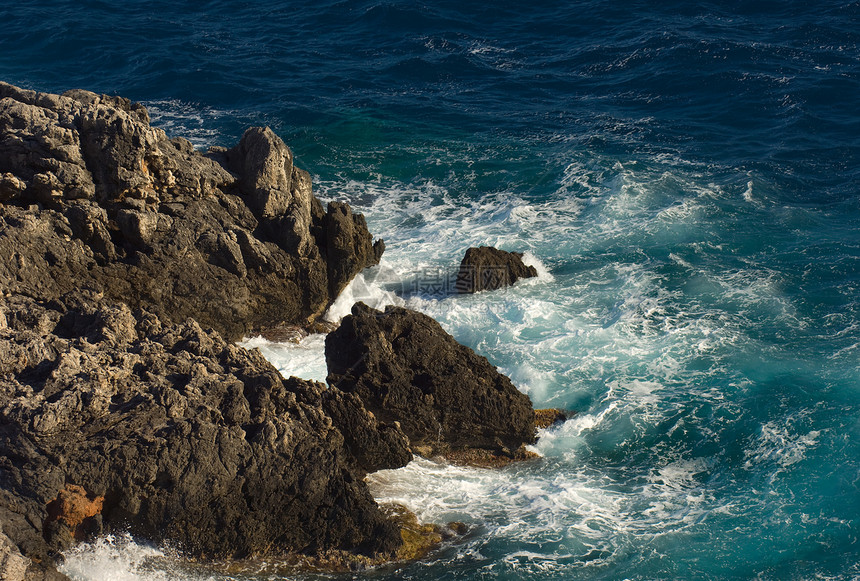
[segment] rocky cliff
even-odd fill
[[[232,344],[254,329],[314,323],[361,268],[378,263],[385,246],[372,240],[363,218],[341,202],[324,206],[313,196],[309,175],[294,165],[291,150],[268,128],[250,128],[235,147],[199,153],[189,143],[150,126],[146,109],[125,99],[72,90],[62,96],[28,92],[0,82],[0,578],[10,581],[64,579],[54,566],[58,552],[94,535],[121,530],[155,543],[167,542],[189,556],[210,559],[302,555],[339,568],[418,556],[442,536],[431,526],[428,538],[411,519],[394,519],[375,504],[362,478],[369,472],[407,465],[414,451],[428,453],[485,450],[495,457],[515,458],[534,437],[532,403],[488,362],[451,338],[431,318],[400,308],[380,313],[359,304],[325,345],[331,385],[283,377],[258,353]]]
[[[361,478],[366,471],[403,466],[412,458],[405,435],[395,426],[382,426],[355,396],[295,378],[285,379],[256,351],[248,351],[224,341],[216,332],[203,330],[196,322],[167,323],[145,310],[132,311],[124,303],[97,306],[91,297],[74,295],[43,305],[23,296],[4,301],[0,329],[0,531],[13,540],[22,553],[37,563],[51,563],[53,553],[102,531],[125,530],[154,542],[169,541],[188,555],[221,559],[259,555],[320,554],[334,550],[370,557],[392,556],[402,543],[399,529],[380,512]]]
[[[251,331],[285,323],[305,326],[317,319],[359,270],[378,262],[385,245],[373,241],[363,219],[346,204],[334,202],[325,207],[313,196],[309,174],[294,165],[291,150],[268,128],[250,128],[234,148],[196,152],[189,142],[150,126],[146,109],[125,99],[76,90],[60,95],[36,93],[0,83],[0,578],[54,578],[53,555],[74,542],[103,531],[126,529],[150,541],[170,540],[190,555],[212,558],[295,554],[390,558],[402,543],[399,528],[380,512],[361,479],[367,471],[402,466],[412,458],[407,439],[396,426],[381,426],[355,396],[294,378],[285,380],[258,354],[230,344]]]
[[[326,209],[312,193],[310,175],[294,165],[291,150],[268,128],[250,128],[232,149],[215,148],[201,155],[183,138],[168,138],[162,130],[150,126],[146,109],[125,99],[76,90],[60,95],[36,93],[0,83],[0,252],[0,276],[6,291],[47,301],[84,287],[136,308],[142,305],[165,321],[182,322],[189,316],[230,340],[279,323],[306,325],[319,317],[359,270],[377,263],[385,247],[381,240],[374,243],[362,216],[353,213],[347,204],[330,203]]]

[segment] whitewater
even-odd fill
[[[151,547],[118,533],[66,553],[63,571],[75,580],[380,579],[680,579],[860,579],[860,32],[860,2],[654,3],[547,2],[529,6],[504,0],[490,4],[278,0],[263,5],[217,0],[200,5],[54,0],[48,3],[16,2],[0,8],[0,78],[15,85],[52,92],[78,87],[126,96],[147,105],[153,124],[204,148],[235,145],[247,125],[269,125],[293,148],[297,165],[311,172],[316,193],[322,200],[345,200],[365,215],[371,232],[387,242],[382,263],[358,276],[325,316],[336,322],[358,299],[373,306],[402,305],[433,316],[450,334],[500,368],[536,405],[576,412],[565,424],[542,431],[535,449],[543,458],[498,470],[457,467],[420,457],[404,468],[367,477],[377,501],[402,503],[428,523],[468,523],[471,532],[419,561],[344,576],[282,571],[260,562],[246,569],[190,564],[172,547]],[[480,244],[523,253],[540,275],[503,290],[456,297],[445,290],[466,249]],[[324,336],[313,334],[294,344],[248,337],[243,345],[259,349],[285,375],[325,380]]]
[[[582,178],[582,169],[571,163],[560,192],[539,204],[512,193],[462,200],[430,183],[418,185],[321,182],[318,195],[344,195],[366,213],[372,231],[385,233],[388,248],[381,264],[359,275],[325,316],[335,322],[359,299],[379,309],[394,303],[430,314],[460,341],[486,356],[540,407],[556,407],[577,412],[561,426],[542,431],[535,449],[543,459],[501,470],[456,467],[420,457],[403,469],[368,476],[377,502],[404,504],[426,523],[466,522],[473,528],[466,538],[434,553],[427,562],[373,574],[408,579],[471,578],[602,579],[649,577],[803,578],[797,547],[808,562],[856,572],[851,505],[835,506],[822,487],[857,486],[857,474],[823,460],[833,456],[856,461],[857,441],[850,438],[850,418],[839,417],[856,396],[858,342],[852,328],[839,328],[827,341],[827,369],[816,369],[814,343],[801,358],[801,337],[812,340],[823,331],[785,287],[790,282],[767,255],[735,257],[724,248],[734,242],[723,213],[731,207],[735,220],[763,227],[753,217],[769,205],[766,186],[740,182],[733,188],[698,184],[682,168],[670,173],[625,168],[619,163],[606,170],[606,178],[572,200],[566,184]],[[540,275],[504,290],[465,296],[448,294],[439,282],[449,279],[466,247],[483,243],[526,252],[525,261],[537,267]],[[243,345],[259,348],[283,374],[325,381],[324,335],[311,335],[294,344],[250,338]],[[103,543],[74,554],[66,572],[83,571],[80,578],[96,578],[93,563],[110,562],[117,544]],[[149,550],[126,541],[121,561],[129,578],[162,579],[160,569],[148,574],[136,552]],[[787,213],[786,220],[801,220],[799,209]],[[772,235],[785,229],[776,223]]]

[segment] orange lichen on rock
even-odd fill
[[[57,498],[47,505],[48,518],[46,519],[45,524],[61,520],[73,533],[74,540],[84,540],[84,528],[82,524],[88,519],[100,514],[103,508],[104,496],[89,495],[83,487],[72,484],[66,484],[64,489],[59,492]]]

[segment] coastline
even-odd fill
[[[359,271],[378,262],[385,244],[372,239],[363,217],[344,203],[330,202],[327,209],[313,196],[309,175],[293,165],[290,149],[268,128],[250,128],[236,147],[199,153],[186,141],[150,127],[146,109],[127,100],[76,90],[60,95],[36,93],[1,84],[0,127],[4,137],[0,168],[0,248],[7,257],[2,269],[0,417],[4,420],[1,459],[4,572],[9,578],[55,578],[54,556],[84,539],[124,529],[150,542],[171,542],[190,557],[212,560],[295,555],[325,568],[346,570],[421,556],[445,536],[439,527],[426,527],[401,510],[395,520],[375,505],[362,478],[366,473],[407,465],[414,451],[424,450],[447,412],[443,397],[471,398],[468,392],[493,373],[508,387],[479,395],[484,407],[519,422],[513,432],[478,408],[466,411],[453,430],[427,449],[483,458],[482,454],[524,459],[517,449],[534,441],[535,420],[530,401],[490,366],[461,386],[430,366],[419,374],[412,358],[438,342],[441,356],[466,369],[488,364],[423,315],[401,311],[393,314],[429,330],[427,337],[368,347],[385,365],[400,361],[403,389],[428,394],[428,385],[452,385],[406,434],[400,425],[417,409],[418,399],[395,411],[370,393],[390,380],[369,375],[360,390],[282,377],[260,354],[232,344],[250,331],[290,326],[319,328],[318,319]],[[366,356],[340,361],[340,385]],[[331,352],[334,356],[368,340],[353,337]],[[390,315],[352,309],[371,323]]]

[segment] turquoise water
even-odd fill
[[[436,317],[450,333],[500,367],[537,405],[575,409],[577,417],[540,437],[541,461],[498,471],[456,468],[420,459],[404,469],[370,477],[377,499],[401,501],[429,522],[465,521],[474,527],[469,536],[418,563],[357,575],[385,579],[860,579],[860,49],[860,3],[549,3],[528,7],[504,1],[482,6],[446,2],[427,7],[406,2],[132,3],[87,2],[18,3],[1,9],[0,77],[8,82],[54,92],[76,87],[121,94],[147,104],[156,124],[201,146],[233,144],[249,124],[269,124],[290,144],[323,199],[345,199],[363,211],[388,248],[380,267],[366,271],[329,315],[345,314],[352,299],[408,305]],[[431,292],[456,267],[466,248],[480,243],[523,252],[542,274],[505,291],[458,297]],[[210,573],[177,570],[158,551],[118,539],[83,548],[69,557],[68,571],[79,579],[210,578]],[[283,372],[323,379],[322,339],[313,336],[300,347],[257,343]]]

